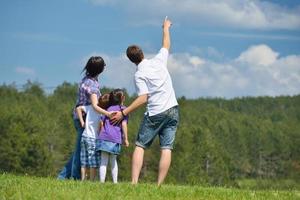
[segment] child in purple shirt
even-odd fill
[[[102,117],[100,132],[98,136],[97,146],[97,150],[101,151],[101,159],[99,171],[100,177],[100,182],[105,182],[107,168],[108,162],[110,159],[111,170],[113,183],[117,183],[118,174],[117,155],[119,155],[121,150],[121,145],[123,142],[127,148],[129,145],[127,133],[127,128],[128,116],[124,117],[121,123],[115,125],[111,124],[109,118],[105,116]],[[109,97],[109,101],[107,111],[112,112],[121,111],[126,108],[123,104],[125,97],[124,92],[120,89],[115,89],[110,93]]]

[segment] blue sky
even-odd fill
[[[22,85],[28,80],[37,81],[45,88],[57,86],[65,81],[73,83],[79,81],[82,76],[81,71],[89,57],[93,55],[103,56],[108,66],[99,79],[102,86],[126,88],[130,93],[134,93],[133,75],[136,67],[128,61],[124,52],[129,44],[138,44],[143,48],[148,58],[154,55],[161,46],[161,23],[166,15],[174,22],[171,29],[172,45],[168,66],[173,80],[173,85],[178,97],[185,96],[189,98],[206,97],[222,97],[229,98],[245,96],[262,96],[294,95],[300,93],[300,0],[273,1],[249,0],[228,0],[224,1],[208,0],[154,0],[150,1],[144,0],[54,0],[50,1],[30,0],[0,1],[0,83]]]

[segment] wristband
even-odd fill
[[[123,111],[122,109],[121,111],[121,113],[123,117],[124,119],[126,116]]]

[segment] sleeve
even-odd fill
[[[169,55],[169,51],[165,48],[161,48],[159,52],[154,58],[156,61],[163,63],[164,66],[167,66],[168,57]]]
[[[145,94],[148,94],[149,93],[146,81],[143,77],[139,76],[136,75],[135,78],[135,83],[136,89],[138,96]]]
[[[127,115],[122,121],[122,122],[126,122],[128,125],[128,119],[129,119]]]
[[[99,89],[97,85],[93,83],[92,83],[89,88],[88,92],[90,95],[93,94],[98,94],[99,93]]]
[[[97,84],[94,82],[90,80],[87,80],[87,81],[83,83],[83,87],[84,89],[89,95],[94,94],[98,94],[100,93],[99,89],[98,84]]]

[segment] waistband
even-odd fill
[[[176,109],[177,111],[179,107],[177,104],[176,106],[174,106],[162,112],[155,115],[150,116],[151,117],[164,114],[167,114]],[[146,115],[149,116],[149,113],[147,111]]]

